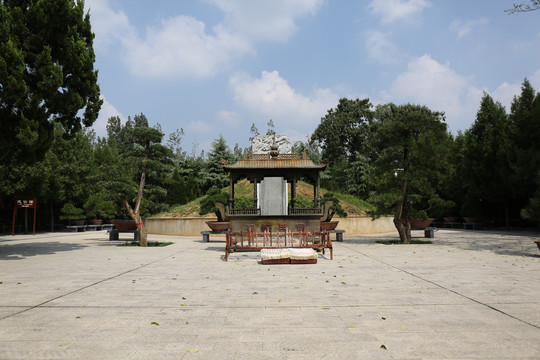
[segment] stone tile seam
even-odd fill
[[[193,245],[193,247],[182,250],[161,258],[152,261],[134,268],[95,282],[77,289],[42,302],[36,305],[27,307],[22,310],[17,312],[0,318],[0,321],[26,312],[34,309],[42,307],[47,304],[51,302],[73,294],[100,284],[130,273],[146,267],[163,260],[176,256],[184,251],[188,251],[197,247]],[[12,306],[15,307],[21,307],[19,306]]]
[[[356,249],[347,246],[343,244],[339,244],[339,245],[359,254],[376,261],[387,266],[405,273],[411,276],[436,286],[447,291],[464,298],[495,311],[501,314],[523,323],[540,330],[540,326],[534,324],[522,319],[507,313],[499,309],[494,306],[480,301],[446,287],[431,280],[426,279],[420,276],[399,267],[386,262],[382,260],[366,254]]]
[[[376,303],[352,305],[337,305],[333,304],[313,305],[273,306],[269,305],[253,306],[220,306],[220,309],[251,309],[258,308],[282,310],[293,309],[314,309],[326,307],[336,309],[345,308],[343,309],[358,308],[356,309],[378,307],[382,308],[405,307],[421,307],[430,306],[457,307],[470,306],[469,302],[465,303],[453,303],[449,304],[431,303],[397,304],[380,304]],[[23,308],[27,310],[38,307],[48,309],[74,309],[78,308],[97,309],[161,309],[165,310],[178,309],[184,310],[193,309],[201,309],[210,308],[210,305],[199,305],[195,304],[183,306],[180,308],[176,306],[144,305],[140,306],[118,305],[45,305],[49,302],[56,299],[52,299],[35,306],[0,305],[0,309]],[[517,303],[510,302],[506,303],[494,303],[497,305],[534,305],[538,302],[529,302]],[[85,289],[81,288],[75,292]],[[66,293],[64,296],[70,295]]]

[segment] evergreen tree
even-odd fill
[[[512,128],[512,141],[513,145],[512,160],[512,168],[515,172],[515,176],[512,180],[514,190],[517,196],[518,208],[524,207],[534,193],[537,187],[535,176],[540,169],[540,94],[536,93],[529,81],[525,79],[521,88],[521,95],[515,96],[511,105],[511,111],[509,117]]]
[[[354,191],[359,190],[354,186],[350,186],[358,172],[348,171],[352,163],[358,164],[367,158],[371,162],[373,153],[369,146],[370,133],[373,116],[372,105],[368,99],[359,99],[353,100],[342,98],[335,109],[330,109],[311,136],[311,142],[319,144],[322,150],[322,158],[329,162],[327,169],[321,176],[321,186],[334,191],[342,191],[349,188]],[[355,157],[361,153],[361,160]]]
[[[367,177],[375,188],[375,192],[370,200],[377,208],[373,215],[394,214],[396,227],[402,242],[411,243],[410,219],[425,216],[429,208],[430,201],[437,197],[436,188],[444,173],[449,146],[448,137],[442,113],[431,111],[428,107],[408,104],[400,106],[392,104],[377,107],[375,127],[371,141],[374,148],[378,150],[378,155]]]
[[[56,0],[42,1],[37,0],[17,1],[3,0],[0,7],[0,85],[0,158],[0,162],[15,158],[19,161],[30,163],[42,158],[53,141],[54,123],[60,124],[64,134],[73,136],[81,129],[81,125],[90,126],[96,119],[102,102],[99,98],[99,87],[97,83],[97,72],[93,67],[95,59],[93,48],[93,35],[88,14],[84,16],[84,5],[82,1],[66,0]]]
[[[233,159],[233,155],[225,140],[221,134],[219,137],[212,142],[211,149],[208,154],[206,162],[201,170],[200,177],[200,181],[201,187],[204,193],[211,188],[222,188],[228,186],[229,182],[229,177],[227,173],[223,168],[222,161],[230,161]]]
[[[499,102],[495,102],[489,94],[484,93],[475,121],[472,126],[465,134],[463,162],[463,179],[465,183],[465,201],[462,211],[463,216],[483,217],[487,216],[505,218],[508,226],[510,215],[510,202],[512,198],[513,190],[512,182],[513,172],[510,163],[511,140],[510,133],[511,128],[505,109]]]
[[[120,160],[117,169],[108,183],[112,192],[119,194],[121,200],[129,214],[136,223],[140,236],[140,246],[147,246],[147,233],[142,220],[144,213],[148,214],[160,210],[159,203],[163,204],[167,193],[160,180],[171,163],[172,153],[170,149],[162,144],[163,134],[159,129],[150,127],[146,116],[142,114],[135,116],[132,121],[130,117],[123,127],[117,117],[110,118],[107,128],[109,135],[110,146],[117,147]]]

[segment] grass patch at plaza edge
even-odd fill
[[[402,242],[400,241],[402,240],[379,240],[374,242],[385,245],[412,245],[417,244],[415,245],[426,244],[432,244],[433,242],[429,240],[422,240],[412,239],[410,244]]]
[[[164,247],[175,243],[173,242],[148,242],[147,245],[149,247]],[[132,242],[128,242],[121,244],[116,245],[119,246],[123,246],[121,247],[129,246],[138,247],[140,246],[139,242],[135,241],[130,241]]]

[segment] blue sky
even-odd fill
[[[338,0],[86,0],[95,34],[96,65],[104,104],[94,128],[99,136],[106,135],[105,126],[108,116],[119,115],[122,119],[144,112],[151,124],[159,123],[166,135],[181,128],[186,132],[181,144],[186,152],[208,150],[213,139],[222,134],[231,148],[237,143],[242,147],[247,147],[252,122],[263,134],[271,118],[278,133],[287,135],[293,140],[304,140],[312,133],[328,110],[336,106],[340,98],[370,98],[373,104],[390,102],[420,104],[446,113],[446,120],[452,133],[469,128],[474,120],[483,92],[488,92],[508,109],[514,95],[519,94],[522,81],[526,76],[536,90],[540,91],[540,11],[511,15],[503,11],[512,7],[513,0],[378,0],[366,1]]]

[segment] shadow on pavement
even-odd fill
[[[428,239],[421,237],[417,237],[413,235],[413,239],[422,240],[431,240],[433,244],[409,245],[384,245],[387,246],[445,246],[464,250],[477,251],[490,251],[494,253],[502,255],[531,257],[536,258],[540,258],[540,252],[533,240],[538,240],[538,233],[524,232],[466,231],[455,230],[443,233],[443,234],[435,232],[435,237]],[[386,234],[371,237],[370,235],[358,237],[345,238],[345,243],[351,243],[361,245],[376,245],[376,241],[386,241],[399,239],[398,234]]]
[[[31,243],[5,244],[0,244],[0,260],[18,260],[34,256],[55,254],[59,252],[81,250],[87,246],[75,243],[47,242],[44,243],[36,242]]]

